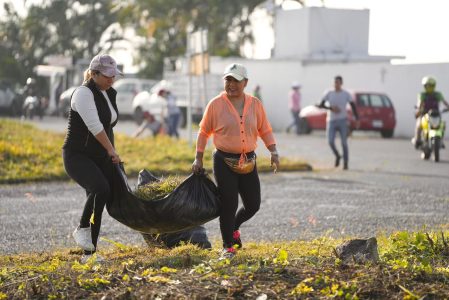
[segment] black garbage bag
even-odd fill
[[[160,181],[160,179],[159,179],[152,174],[152,173],[145,169],[144,169],[139,172],[138,177],[137,183],[137,187],[139,187],[146,184],[157,181]]]
[[[167,233],[176,232],[189,229],[205,223],[215,218],[219,215],[220,203],[217,192],[217,188],[213,181],[205,174],[200,175],[192,174],[188,177],[176,188],[171,193],[164,197],[150,201],[141,199],[133,194],[129,186],[127,178],[122,164],[114,164],[111,200],[106,205],[108,213],[115,219],[125,225],[135,230],[145,233]]]
[[[211,249],[212,247],[210,242],[208,238],[206,228],[201,225],[189,229],[177,232],[171,233],[159,234],[141,233],[146,243],[150,246],[159,246],[171,248],[178,246],[184,243],[190,243],[196,245],[201,248],[206,249]],[[160,181],[160,179],[154,176],[152,173],[145,169],[144,169],[139,172],[137,183],[137,187],[140,187],[151,182]]]

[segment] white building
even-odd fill
[[[350,10],[310,7],[293,10],[277,10],[274,23],[275,45],[272,58],[265,60],[251,60],[239,58],[212,58],[210,66],[211,72],[220,74],[226,65],[232,62],[243,63],[248,69],[249,76],[248,93],[258,83],[261,87],[263,101],[273,127],[278,130],[282,130],[291,122],[287,96],[292,82],[297,80],[302,86],[302,106],[319,102],[325,90],[333,86],[334,75],[341,75],[344,80],[344,88],[351,90],[384,92],[389,95],[396,109],[397,124],[395,132],[395,137],[412,137],[415,125],[414,110],[418,93],[422,90],[421,81],[423,76],[431,74],[437,78],[437,88],[449,99],[449,63],[402,65],[391,65],[390,60],[396,57],[370,56],[368,52],[369,28],[369,10]],[[446,122],[449,117],[445,114]]]

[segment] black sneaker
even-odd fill
[[[237,245],[235,246],[239,249],[243,248],[242,247],[242,243],[240,237],[240,232],[239,230],[235,230],[233,233],[233,245]]]
[[[340,161],[341,157],[342,156],[338,155],[336,157],[335,163],[335,167],[338,167],[340,165]]]
[[[346,161],[343,166],[343,170],[348,170],[348,164]]]

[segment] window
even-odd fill
[[[372,107],[383,107],[384,105],[384,103],[381,96],[379,95],[372,94],[370,97],[370,103]]]
[[[385,107],[392,107],[392,104],[390,99],[386,96],[382,96],[382,97],[384,104]]]
[[[358,95],[357,99],[358,97],[357,103],[359,106],[364,107],[368,106],[369,101],[368,96],[369,95],[363,94],[359,95]]]

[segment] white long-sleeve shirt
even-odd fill
[[[84,86],[80,86],[75,90],[71,99],[71,108],[79,114],[86,125],[89,131],[95,136],[99,133],[104,129],[103,124],[101,123],[95,103],[94,96],[92,92],[89,88]],[[107,101],[109,108],[111,112],[111,125],[117,118],[117,114],[112,105],[106,91],[101,91],[105,97]]]

